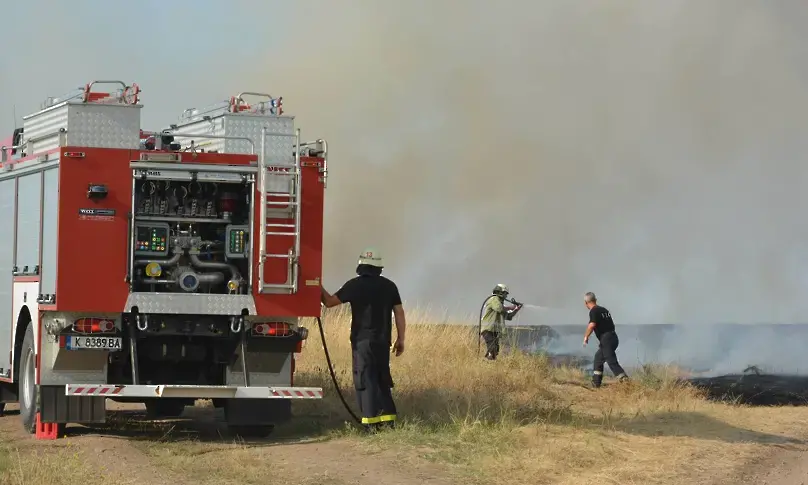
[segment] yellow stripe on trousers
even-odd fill
[[[393,414],[389,415],[383,415],[375,417],[370,418],[364,417],[362,419],[362,424],[376,424],[384,422],[390,422],[396,420],[396,415]]]

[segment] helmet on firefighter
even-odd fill
[[[377,250],[373,248],[367,248],[360,254],[358,264],[361,265],[367,265],[379,268],[383,268],[384,267],[381,253]]]
[[[500,296],[504,298],[508,296],[509,292],[507,285],[503,284],[497,284],[492,291],[492,294]]]

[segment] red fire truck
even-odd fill
[[[209,108],[186,110],[170,128],[156,132],[141,131],[140,87],[117,81],[93,81],[65,98],[49,98],[41,110],[28,116],[0,151],[0,276],[0,352],[0,404],[19,402],[22,425],[40,439],[54,439],[66,423],[104,423],[107,400],[144,403],[150,417],[175,417],[198,399],[210,399],[223,410],[228,426],[239,435],[261,436],[291,417],[291,399],[322,399],[322,388],[294,387],[295,358],[308,334],[300,319],[320,316],[324,192],[327,173],[327,143],[323,140],[303,143],[293,117],[283,114],[282,99],[259,93],[242,93]],[[112,86],[111,92],[98,92],[99,86]]]

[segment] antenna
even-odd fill
[[[13,127],[15,130],[18,126],[17,125],[16,110],[16,106],[15,103],[12,107],[13,123]]]

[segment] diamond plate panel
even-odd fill
[[[226,115],[225,120],[225,130],[228,136],[238,136],[247,137],[255,140],[257,150],[260,150],[262,128],[266,126],[269,133],[276,133],[280,135],[268,135],[265,143],[265,156],[268,164],[285,165],[294,165],[295,130],[293,117],[279,116],[264,116],[240,114],[238,115]],[[226,151],[230,153],[249,153],[249,143],[239,140],[226,140]]]
[[[240,315],[243,308],[247,309],[250,315],[256,315],[255,301],[252,295],[221,295],[169,293],[130,293],[123,312],[130,312],[133,306],[137,306],[140,313],[196,314],[213,315]]]
[[[82,104],[78,105],[68,105],[68,121],[66,141],[68,146],[128,149],[138,149],[140,145],[140,106],[124,105]]]

